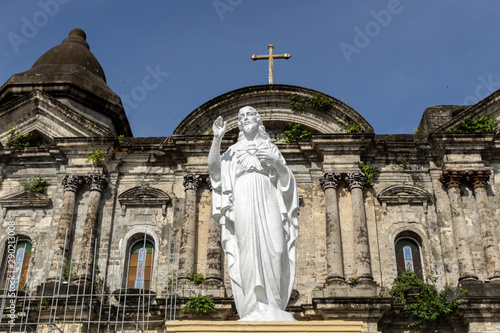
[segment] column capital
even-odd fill
[[[92,174],[86,177],[86,181],[89,186],[89,190],[92,191],[97,191],[101,192],[105,189],[108,184],[108,182],[104,175],[98,174]]]
[[[448,189],[454,187],[460,187],[460,186],[465,180],[465,173],[464,171],[456,170],[444,170],[439,179],[440,182]]]
[[[77,193],[79,188],[80,188],[83,183],[83,177],[75,175],[67,175],[63,178],[62,183],[63,187],[64,185],[64,191],[71,191]]]
[[[362,172],[350,172],[352,173],[347,173],[346,178],[348,185],[348,187],[350,191],[355,188],[361,188],[361,190],[364,186],[364,182],[366,181],[366,177],[364,173]]]
[[[321,186],[323,191],[324,191],[329,188],[337,189],[339,184],[340,176],[340,174],[338,173],[329,172],[325,172],[319,180],[319,182]]]
[[[467,172],[466,177],[467,182],[475,189],[479,187],[481,187],[486,188],[488,182],[490,178],[491,172],[490,170],[471,170]]]
[[[185,188],[185,190],[197,190],[197,189],[201,182],[202,181],[201,176],[194,174],[188,174],[184,176],[184,180],[183,184]]]

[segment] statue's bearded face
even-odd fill
[[[257,112],[251,109],[247,108],[242,108],[239,112],[238,116],[239,128],[245,132],[247,133],[251,133],[257,130],[258,128],[258,117]]]

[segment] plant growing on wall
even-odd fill
[[[292,110],[299,113],[305,110],[306,107],[310,106],[310,107],[319,111],[328,111],[334,104],[334,100],[321,93],[317,93],[314,97],[310,99],[306,97],[301,97],[298,95],[292,94],[288,94],[287,96],[289,100],[289,104],[292,108]]]
[[[411,320],[407,327],[417,327],[424,328],[444,315],[457,312],[458,308],[455,300],[449,300],[450,293],[450,289],[447,285],[442,291],[438,292],[436,285],[436,278],[429,278],[430,283],[425,283],[422,278],[412,272],[406,271],[401,274],[395,279],[393,287],[390,294],[395,298],[396,302],[404,304],[404,310]]]
[[[334,105],[334,101],[330,98],[323,94],[319,93],[317,93],[310,101],[309,103],[311,107],[317,110],[322,111],[327,111]]]
[[[13,147],[20,148],[30,147],[30,143],[29,138],[31,137],[31,133],[27,133],[23,134],[21,133],[17,133],[17,129],[16,128],[9,125],[9,136],[7,142],[7,146]]]
[[[47,189],[51,184],[46,181],[44,177],[39,174],[29,180],[27,184],[25,184],[24,188],[31,194],[43,194],[47,192]]]
[[[87,161],[94,165],[95,166],[101,166],[104,159],[106,155],[101,149],[94,149],[91,154],[90,153],[87,157]]]
[[[294,144],[301,140],[308,138],[311,134],[311,132],[302,129],[300,123],[294,123],[290,122],[285,130],[282,131],[281,134],[283,136],[283,140],[287,143]]]
[[[72,280],[73,275],[74,277],[75,270],[78,270],[79,266],[76,260],[72,259],[71,261],[67,263],[65,269],[64,267],[63,277],[64,281],[68,282],[69,284]]]
[[[197,312],[206,313],[215,311],[215,304],[212,298],[211,298],[207,296],[197,295],[199,296],[189,298],[189,300],[183,308],[182,307],[181,313],[191,312],[189,311]]]
[[[95,267],[94,278],[93,283],[94,293],[100,291],[104,284],[104,278],[100,277],[99,277],[101,273],[99,265],[96,265]]]
[[[192,270],[188,272],[187,271],[187,276],[192,280],[194,284],[200,284],[204,282],[205,280],[205,278],[203,274],[201,273],[197,273],[196,270]]]
[[[306,108],[308,104],[308,100],[305,98],[292,94],[288,94],[287,96],[289,100],[289,104],[291,107],[293,111],[301,113]]]
[[[490,116],[486,116],[480,117],[478,116],[474,118],[470,116],[466,117],[459,125],[449,130],[449,132],[458,133],[490,133],[498,131],[498,122],[493,115],[488,115]]]
[[[366,180],[364,182],[365,185],[373,186],[374,184],[374,177],[379,173],[379,169],[376,167],[371,166],[369,163],[365,162],[360,162],[359,161],[358,166],[364,174],[366,176]]]
[[[351,120],[349,120],[349,123],[350,127],[345,131],[348,133],[359,133],[363,132],[363,130],[358,124]]]

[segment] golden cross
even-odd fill
[[[291,55],[287,53],[283,54],[273,54],[273,50],[274,48],[273,44],[269,44],[268,47],[269,51],[269,55],[257,55],[253,54],[251,57],[252,60],[258,60],[269,59],[269,84],[273,84],[273,59],[288,59],[292,56]]]

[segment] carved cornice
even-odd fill
[[[467,172],[466,177],[467,182],[475,189],[479,187],[481,187],[486,188],[491,175],[491,171],[489,170],[471,170]]]
[[[75,175],[66,175],[63,179],[62,184],[64,187],[64,191],[71,191],[77,193],[79,189],[83,183],[83,177]]]
[[[454,170],[444,170],[439,179],[440,182],[448,189],[452,188],[453,187],[460,187],[463,182],[464,184],[465,178],[465,173],[464,171]]]
[[[97,191],[101,192],[105,189],[108,184],[108,182],[104,175],[97,174],[92,174],[86,177],[86,181],[89,186],[89,191]]]
[[[324,191],[329,188],[337,189],[339,184],[340,178],[340,174],[338,173],[329,172],[325,172],[319,180],[319,182],[321,186],[323,191]]]
[[[202,180],[201,176],[194,174],[188,174],[184,176],[184,180],[183,185],[184,183],[185,190],[197,190],[197,189],[200,184]]]
[[[366,176],[361,172],[353,172],[351,173],[347,173],[346,178],[347,184],[348,182],[348,187],[350,191],[355,188],[361,188],[361,190],[364,186],[364,182],[366,181]]]

